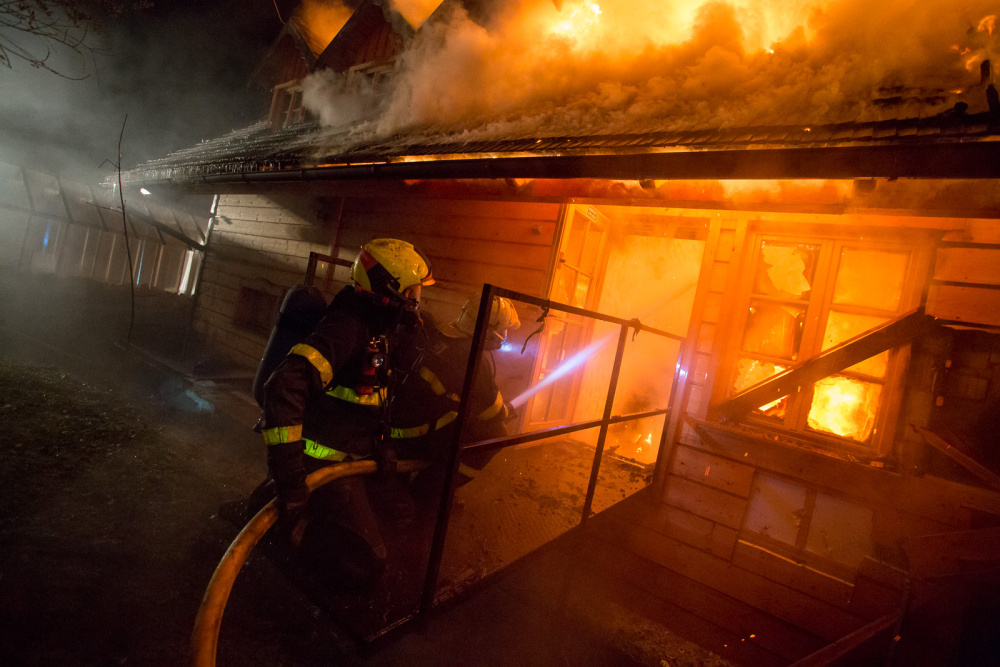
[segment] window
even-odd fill
[[[281,297],[248,287],[241,287],[234,319],[235,324],[250,331],[265,335],[269,333],[275,321],[281,301]]]
[[[891,320],[916,306],[919,295],[913,292],[916,247],[862,240],[806,239],[760,233],[752,237],[752,249],[742,297],[743,309],[737,316],[734,362],[728,391],[731,396],[796,364]],[[888,425],[887,395],[902,359],[897,350],[888,350],[754,411],[754,419],[799,432],[875,450],[880,449],[880,429]]]
[[[306,121],[307,112],[302,102],[302,90],[301,81],[294,81],[279,85],[274,88],[269,116],[269,124],[271,128],[277,130]]]
[[[778,477],[758,474],[755,478],[741,535],[742,539],[846,580],[853,579],[852,573],[865,557],[873,553],[872,527],[874,514],[869,507]]]
[[[387,61],[375,61],[353,66],[347,72],[347,88],[351,91],[378,96],[387,93],[389,85],[396,67],[396,60],[392,59]]]

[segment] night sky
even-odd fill
[[[267,98],[246,84],[281,26],[274,0],[155,0],[154,6],[112,19],[98,41],[108,52],[86,62],[87,79],[75,82],[15,60],[12,69],[0,68],[0,160],[56,174],[93,181],[93,171],[106,159],[116,159],[118,138],[127,113],[121,160],[125,168],[248,124],[260,116]],[[52,62],[64,73],[79,75],[81,64],[78,58],[62,58],[57,54]],[[288,2],[277,3],[287,16]]]

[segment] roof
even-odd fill
[[[551,136],[464,140],[462,134],[401,135],[388,139],[365,138],[349,130],[332,130],[308,122],[273,132],[262,122],[144,164],[122,176],[132,182],[195,183],[260,180],[475,178],[604,178],[633,179],[708,178],[850,178],[867,177],[1000,178],[1000,113],[947,113],[931,117],[809,125],[778,125],[577,136]]]

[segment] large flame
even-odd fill
[[[354,12],[339,0],[303,0],[296,10],[294,18],[302,28],[302,34],[307,44],[315,56],[323,52]]]
[[[459,7],[424,24],[402,61],[394,88],[376,121],[358,130],[385,135],[418,127],[464,132],[467,139],[541,135],[588,134],[763,124],[802,124],[934,114],[961,100],[951,91],[970,91],[979,84],[978,63],[1000,51],[994,0],[903,0],[878,4],[863,0],[747,0],[717,1],[603,0],[599,2],[566,0],[559,10],[551,0],[497,3],[502,13],[476,23]],[[979,90],[968,100],[970,113],[986,107],[985,95]],[[313,107],[338,103],[335,89],[327,97],[315,96]]]
[[[825,378],[815,383],[813,399],[808,418],[808,423],[811,428],[849,438],[861,442],[866,441],[872,433],[881,389],[880,385],[838,376]]]

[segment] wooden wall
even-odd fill
[[[267,340],[267,332],[250,331],[234,323],[241,289],[246,287],[271,295],[280,300],[290,286],[303,281],[310,252],[330,253],[331,226],[320,221],[320,202],[315,198],[302,196],[222,195],[218,201],[210,245],[204,260],[198,285],[194,327],[223,357],[252,369],[257,366]]]
[[[456,317],[467,296],[487,282],[538,296],[544,294],[560,205],[469,201],[347,198],[327,200],[301,196],[225,195],[220,198],[209,251],[206,255],[198,289],[195,328],[229,359],[255,367],[268,337],[262,332],[247,331],[234,323],[241,288],[248,287],[280,298],[291,285],[303,281],[310,252],[335,255],[352,261],[363,243],[374,238],[393,237],[411,241],[430,258],[437,284],[424,291],[424,306],[443,322]],[[348,268],[337,267],[326,290],[332,294],[350,282]]]
[[[558,204],[524,203],[447,200],[347,199],[344,206],[338,240],[338,255],[346,259],[353,259],[363,242],[380,237],[397,237],[412,243],[430,258],[437,284],[424,291],[424,306],[443,322],[455,317],[468,295],[486,283],[538,296],[544,296],[560,208]],[[335,276],[342,285],[348,281],[347,269],[340,269]]]
[[[927,312],[943,320],[1000,327],[1000,219],[967,219],[962,229],[947,233],[939,246],[933,279],[930,286],[927,302]]]
[[[822,453],[782,445],[723,426],[703,423],[728,337],[727,313],[740,276],[747,225],[762,216],[736,212],[713,214],[685,363],[691,370],[678,401],[682,411],[656,482],[639,502],[626,503],[608,513],[595,532],[593,568],[620,588],[616,594],[652,615],[669,619],[667,625],[736,662],[751,665],[779,665],[792,663],[898,609],[905,585],[907,561],[903,545],[913,537],[968,529],[984,517],[1000,523],[1000,494],[935,478],[901,474]],[[810,494],[836,498],[870,516],[871,543],[868,555],[853,567],[825,566],[767,548],[747,527],[756,485],[763,479],[774,479]],[[976,310],[950,312],[983,321],[999,311],[995,306],[985,314],[1000,278],[1000,228],[992,221],[970,221],[961,232],[962,220],[949,219],[914,223],[939,227],[946,240],[941,246],[927,307],[941,317],[945,287],[976,293]],[[948,661],[947,646],[918,636],[922,664],[944,664]],[[914,594],[928,594],[928,586],[918,583]],[[886,226],[890,219],[861,221]]]

